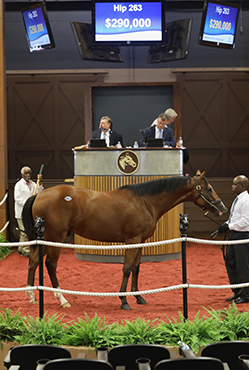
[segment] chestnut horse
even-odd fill
[[[63,242],[68,231],[72,232],[89,239],[105,242],[119,242],[127,244],[140,244],[136,249],[126,249],[124,258],[123,271],[123,277],[120,292],[125,292],[130,274],[132,271],[132,282],[131,291],[138,291],[138,279],[140,260],[142,252],[142,243],[152,236],[155,230],[157,222],[163,214],[180,203],[188,201],[193,202],[205,210],[209,210],[219,216],[227,209],[203,174],[198,170],[195,177],[168,177],[132,185],[126,185],[112,191],[102,192],[64,185],[60,185],[49,188],[29,198],[24,207],[22,216],[25,229],[30,240],[38,239],[34,229],[34,220],[36,216],[44,218],[45,224],[44,240],[54,242]],[[56,271],[61,248],[44,246],[44,256],[46,253],[46,265],[53,288],[59,288]],[[39,262],[39,253],[36,245],[30,257],[27,286],[33,286],[34,282],[35,272]],[[60,293],[55,293],[55,297],[59,299],[63,308],[71,306]],[[130,310],[126,297],[121,296],[121,309]],[[144,304],[147,302],[140,295],[136,295],[137,304]],[[31,302],[35,302],[35,296],[33,291],[27,291]]]

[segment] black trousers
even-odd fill
[[[230,283],[230,284],[249,283],[249,243],[242,243],[244,244],[227,245],[225,257],[225,263]],[[249,232],[243,232],[231,231],[230,235],[229,240],[238,240],[249,239]],[[243,299],[249,299],[249,286],[241,289],[231,289]]]

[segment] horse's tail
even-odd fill
[[[32,210],[33,204],[36,198],[36,195],[32,195],[34,196],[29,197],[24,205],[22,212],[22,219],[25,231],[30,241],[31,240],[35,240],[37,239],[37,235],[34,228],[34,223],[33,219]]]

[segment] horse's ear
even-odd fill
[[[202,180],[203,179],[205,175],[205,171],[204,170],[200,176]]]
[[[197,170],[196,172],[196,176],[200,176],[201,174],[200,170]]]

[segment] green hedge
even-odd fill
[[[0,245],[0,260],[1,260],[7,255],[11,254],[11,248],[7,247],[1,247]],[[1,232],[0,234],[0,243],[5,243],[6,241],[3,234]]]
[[[199,317],[199,311],[196,315],[194,321],[185,320],[182,313],[178,313],[178,319],[171,319],[165,315],[165,321],[157,319],[152,321],[139,318],[132,321],[124,320],[120,322],[116,322],[108,325],[105,318],[98,317],[96,313],[92,319],[85,313],[85,319],[78,318],[75,322],[62,323],[63,316],[57,314],[50,316],[46,312],[43,318],[21,317],[19,309],[14,315],[10,309],[0,309],[0,341],[14,342],[22,344],[33,344],[37,343],[41,344],[83,346],[95,347],[104,346],[111,347],[115,345],[142,343],[158,344],[168,346],[178,346],[178,341],[182,341],[188,344],[196,354],[200,347],[212,343],[228,340],[249,340],[249,312],[239,312],[234,302],[226,309],[216,311],[211,308],[206,310],[208,316]]]

